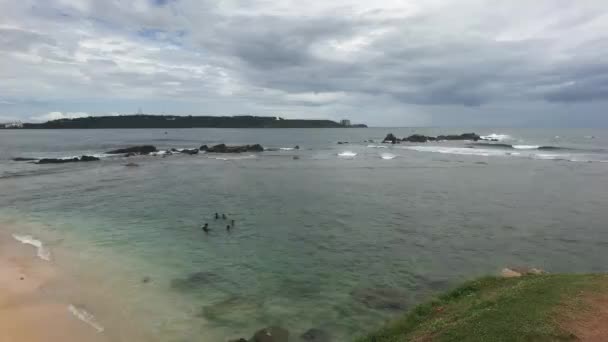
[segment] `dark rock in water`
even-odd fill
[[[208,147],[206,151],[209,153],[232,153],[255,152],[261,152],[265,149],[259,144],[250,145],[246,145],[228,146],[224,144],[220,144],[210,147]]]
[[[416,143],[425,142],[432,140],[429,138],[432,138],[434,140],[435,138],[422,135],[416,134],[415,134],[403,139],[403,141],[412,142],[418,142]]]
[[[463,133],[465,134],[455,135],[441,135],[437,137],[437,140],[468,140],[477,141],[481,139],[482,138],[478,135],[474,133]]]
[[[171,287],[172,287],[178,290],[182,290],[187,291],[196,289],[200,287],[217,281],[219,278],[216,274],[209,272],[196,272],[191,274],[186,278],[179,278],[171,280]]]
[[[362,289],[358,289],[350,293],[352,296],[365,305],[370,308],[376,309],[403,310],[407,308],[408,304],[407,297],[405,293],[397,289],[391,288],[366,288]]]
[[[307,331],[301,335],[301,339],[305,341],[316,342],[327,342],[331,341],[331,338],[328,332],[325,331],[320,329],[312,328]]]
[[[142,154],[148,154],[157,151],[156,147],[151,145],[142,145],[140,146],[136,146],[120,149],[113,150],[105,153],[109,154],[127,154],[131,153]]]
[[[33,161],[38,160],[37,158],[33,158],[19,157],[15,157],[17,158],[12,158],[13,161]]]
[[[294,149],[299,150],[300,149],[299,145],[296,145],[294,148]]]
[[[77,157],[65,159],[49,158],[45,158],[38,160],[37,164],[58,164],[74,162],[82,162],[97,161],[101,160],[99,158],[92,156],[88,156],[84,155],[79,158]]]
[[[301,158],[298,156],[293,156],[293,160],[298,160]]]
[[[178,152],[178,150],[174,148],[171,148],[170,151],[173,152]]]
[[[399,140],[391,133],[389,133],[384,139],[382,142],[384,143],[391,142],[393,144],[394,144]]]
[[[338,141],[337,144],[341,145],[344,144],[349,144],[349,142]]]
[[[198,149],[201,151],[206,151],[208,150],[208,146],[207,145],[203,145]]]
[[[289,333],[287,330],[280,327],[270,327],[268,328],[262,329],[255,333],[253,337],[250,340],[250,342],[289,342]]]
[[[84,156],[81,156],[79,161],[87,162],[90,161],[99,161],[100,159],[96,157],[92,156],[82,155]]]
[[[181,153],[185,154],[194,155],[199,153],[199,149],[184,149],[180,151],[182,152]]]

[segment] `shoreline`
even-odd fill
[[[0,342],[37,342],[56,341],[75,342],[90,341],[95,342],[110,341],[104,333],[74,315],[69,309],[74,305],[53,295],[53,288],[61,276],[61,271],[52,263],[36,256],[36,247],[23,244],[13,238],[3,225],[0,232],[0,330],[2,334]]]

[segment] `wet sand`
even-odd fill
[[[59,271],[53,263],[36,257],[36,247],[19,243],[5,230],[0,226],[0,342],[45,342],[49,341],[82,342],[110,341],[106,335],[73,315],[69,310],[70,303],[61,300],[53,296],[52,286],[61,275]]]

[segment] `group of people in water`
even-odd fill
[[[230,224],[229,223],[226,227],[226,231],[230,232],[230,231],[235,225],[235,220],[233,219],[231,219]],[[210,230],[209,225],[210,224],[206,223],[201,228],[205,233],[209,233]],[[220,215],[216,212],[214,217],[216,221],[217,220],[220,219]],[[221,214],[221,219],[223,220],[227,220],[227,216],[225,214]]]

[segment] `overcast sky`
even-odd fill
[[[287,118],[346,118],[376,126],[608,126],[608,0],[373,0],[251,0],[0,0],[0,120],[40,120],[87,115],[101,115],[136,112],[198,115],[277,114]]]

